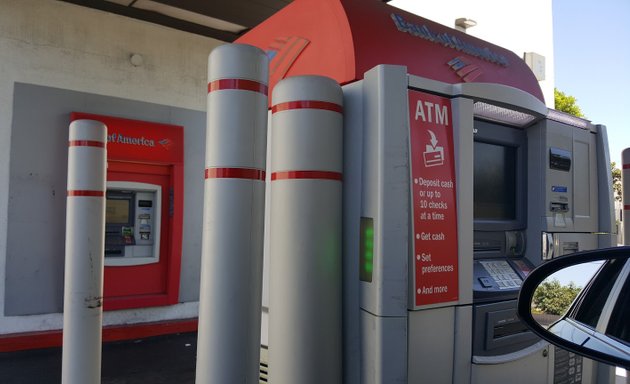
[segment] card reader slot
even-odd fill
[[[503,249],[502,248],[499,244],[499,246],[474,246],[473,250],[475,251],[473,252],[499,252]]]
[[[568,212],[569,210],[569,205],[566,203],[555,202],[551,202],[550,205],[550,211],[553,212],[557,212],[561,213]]]

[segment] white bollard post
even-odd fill
[[[68,160],[65,269],[63,331],[62,364],[62,384],[82,384],[101,383],[101,340],[105,220],[106,164],[106,152],[107,130],[103,123],[91,120],[76,120],[70,124]]]
[[[308,384],[313,383],[340,384],[342,380],[342,291],[341,286],[342,258],[342,161],[343,120],[342,111],[343,95],[340,87],[334,80],[319,76],[302,76],[284,79],[274,89],[272,98],[271,189],[269,242],[270,247],[269,369],[270,382],[276,384]]]
[[[264,223],[264,208],[268,96],[268,59],[263,51],[252,46],[233,44],[216,47],[209,56],[204,210],[196,384],[218,384],[258,383],[259,377]]]
[[[623,241],[624,245],[630,245],[630,223],[627,222],[630,218],[630,148],[627,148],[622,151],[622,192],[623,214],[622,218],[623,228]]]

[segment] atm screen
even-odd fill
[[[130,217],[130,206],[131,200],[125,199],[106,199],[106,224],[125,224],[129,223]]]
[[[499,221],[516,219],[517,199],[516,195],[517,173],[516,147],[474,141],[474,219]]]

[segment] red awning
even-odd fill
[[[266,51],[271,59],[270,66],[270,87],[283,78],[297,75],[316,74],[330,77],[343,84],[361,79],[366,71],[380,64],[406,65],[410,74],[448,83],[477,82],[504,84],[520,89],[544,101],[541,89],[534,75],[522,59],[510,51],[461,32],[390,6],[378,0],[296,0],[240,38],[235,42],[255,45]]]

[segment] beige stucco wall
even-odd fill
[[[0,0],[0,334],[35,330],[56,329],[61,327],[61,314],[9,317],[3,315],[4,302],[9,180],[9,168],[14,82],[20,82],[41,85],[203,111],[206,101],[207,56],[211,50],[222,42],[148,23],[54,0]],[[161,310],[125,311],[107,314],[105,324],[195,316],[197,303],[188,303]],[[143,57],[142,66],[131,65],[130,56],[135,53]]]

